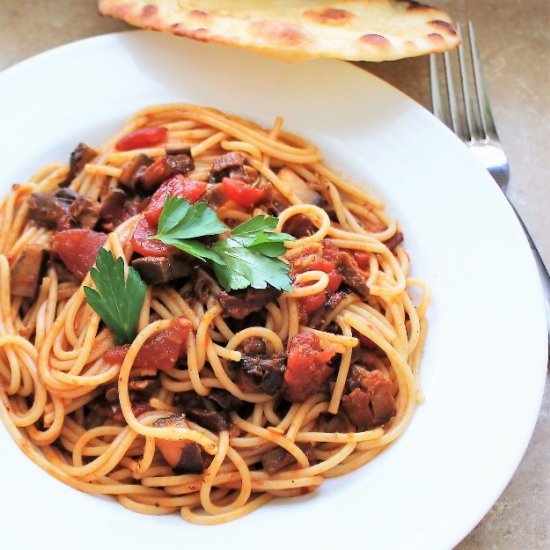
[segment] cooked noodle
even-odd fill
[[[56,478],[82,491],[115,496],[122,505],[140,513],[163,514],[179,512],[184,519],[203,524],[226,522],[244,516],[275,497],[296,496],[316,489],[324,479],[346,474],[364,465],[404,432],[419,401],[418,371],[426,330],[427,289],[422,281],[408,277],[409,257],[400,245],[391,250],[386,244],[399,230],[383,209],[383,204],[327,168],[314,146],[282,130],[282,118],[268,132],[248,122],[213,110],[187,105],[166,105],[149,108],[137,114],[71,182],[73,191],[100,200],[108,188],[115,187],[125,164],[141,152],[155,159],[165,154],[165,149],[190,146],[195,163],[193,178],[205,180],[214,159],[228,150],[243,152],[249,164],[291,204],[279,215],[278,231],[295,215],[303,215],[316,227],[312,233],[288,244],[288,258],[297,257],[313,245],[327,242],[341,251],[368,253],[369,263],[364,275],[371,294],[366,299],[350,292],[315,328],[301,324],[299,300],[325,290],[330,281],[326,273],[315,269],[296,274],[291,292],[284,292],[264,308],[265,325],[235,330],[216,299],[204,304],[194,298],[190,281],[182,280],[178,289],[168,285],[149,286],[139,319],[138,333],[121,365],[104,362],[103,355],[112,345],[111,332],[86,302],[83,287],[92,285],[88,274],[81,285],[61,278],[54,264],[50,263],[35,298],[21,298],[10,293],[10,268],[27,244],[35,243],[49,247],[53,232],[27,219],[29,194],[55,190],[67,174],[67,166],[53,165],[40,170],[28,183],[15,185],[0,206],[0,415],[10,434],[28,457]],[[281,407],[282,396],[246,392],[236,383],[229,364],[241,360],[243,342],[251,337],[263,340],[270,354],[284,352],[296,333],[311,332],[337,354],[332,379],[306,401]],[[342,412],[341,402],[355,349],[359,347],[358,334],[369,339],[375,349],[370,367],[391,380],[397,413],[384,425],[363,431],[353,429]],[[134,415],[129,385],[134,359],[147,339],[167,327],[172,319],[181,315],[191,322],[186,365],[157,374],[161,384],[149,398],[149,411]],[[242,416],[235,410],[230,413],[231,429],[215,433],[189,420],[187,429],[160,425],[156,421],[180,411],[177,394],[190,391],[206,397],[213,388],[220,388],[252,406]],[[158,439],[195,441],[212,459],[203,473],[175,474],[156,447]],[[123,152],[114,149],[117,140],[139,128],[162,126],[168,130],[167,144]],[[117,383],[123,423],[110,418],[95,426],[89,420],[90,405],[111,384]],[[105,246],[128,263],[133,253],[130,239],[139,214],[124,221],[110,234]],[[302,203],[278,175],[284,166],[323,196],[324,207]],[[291,454],[291,465],[271,475],[259,467],[263,455],[279,446]],[[228,203],[218,209],[218,216],[231,227],[264,210],[260,207],[251,213]],[[413,286],[421,298],[414,305],[408,291]],[[307,452],[302,444],[312,444]]]

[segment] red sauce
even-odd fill
[[[156,369],[165,371],[174,367],[178,359],[185,354],[187,341],[190,332],[192,327],[191,323],[184,317],[179,317],[172,320],[170,326],[166,329],[158,332],[146,340],[136,357],[133,366],[140,368]],[[107,350],[103,357],[106,362],[112,364],[118,364],[122,363],[131,345],[127,344],[119,346],[113,346]]]

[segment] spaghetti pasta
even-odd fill
[[[408,277],[409,262],[397,224],[384,212],[382,204],[326,167],[316,147],[284,131],[280,117],[269,130],[209,108],[176,104],[150,107],[136,114],[122,130],[98,150],[78,149],[69,167],[53,165],[40,170],[28,183],[15,185],[0,206],[0,416],[14,440],[30,459],[61,481],[88,493],[112,495],[124,506],[139,513],[166,514],[178,512],[189,522],[211,524],[238,519],[277,497],[294,496],[315,490],[325,479],[353,471],[375,457],[404,431],[422,394],[417,382],[424,341],[429,293],[422,280]],[[282,259],[288,266],[292,287],[283,293],[271,288],[224,292],[206,265],[153,239],[137,240],[139,224],[152,212],[160,188],[170,197],[169,179],[175,177],[200,195],[229,229],[261,213],[278,216],[276,231],[294,234]],[[124,348],[113,346],[113,334],[87,300],[84,288],[94,285],[88,269],[101,245],[123,261],[126,270],[143,256],[146,265],[171,261],[180,271],[174,273],[139,271],[148,283],[137,321],[137,336]],[[92,240],[81,240],[67,253],[62,235],[93,236],[95,250],[84,271],[79,263]],[[238,194],[230,195],[224,177],[239,182]],[[140,130],[157,137],[155,143],[139,142]],[[164,165],[173,171],[154,178],[150,175]],[[117,144],[129,138],[134,146],[122,150]],[[294,188],[288,185],[288,170],[293,174]],[[415,286],[415,302],[408,293]]]

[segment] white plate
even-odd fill
[[[546,336],[543,303],[533,260],[517,221],[493,181],[453,135],[420,106],[386,84],[352,65],[332,60],[287,65],[244,52],[141,31],[99,37],[71,44],[25,61],[0,75],[0,112],[1,192],[50,161],[65,161],[77,141],[99,145],[137,109],[155,103],[181,101],[213,106],[268,124],[279,114],[285,116],[287,127],[319,144],[330,165],[359,183],[365,184],[387,200],[389,210],[402,224],[415,275],[426,279],[433,294],[428,341],[422,367],[422,381],[426,399],[404,436],[375,461],[353,474],[327,482],[312,496],[271,504],[235,523],[204,528],[184,523],[179,517],[149,517],[130,512],[113,501],[79,493],[47,475],[24,457],[1,427],[0,512],[3,526],[2,547],[23,549],[57,545],[81,549],[122,548],[210,548],[217,542],[241,549],[295,547],[333,548],[359,544],[371,548],[448,548],[458,542],[480,520],[501,493],[521,459],[534,426],[542,394],[546,363]]]

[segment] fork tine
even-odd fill
[[[430,82],[432,106],[432,110],[435,116],[444,123],[446,124],[447,115],[442,98],[441,89],[441,84],[438,71],[436,54],[430,54]]]
[[[486,92],[486,87],[475,36],[473,24],[470,20],[468,23],[468,31],[473,67],[475,86],[478,104],[482,127],[486,137],[494,140],[498,140],[498,136],[490,103],[489,98]]]
[[[477,139],[482,139],[485,137],[482,132],[479,111],[477,107],[477,95],[472,87],[465,54],[465,46],[461,26],[457,23],[457,31],[460,41],[458,49],[459,69],[462,88],[462,94],[468,135],[465,138],[470,142]],[[471,91],[474,91],[473,98]],[[471,60],[471,55],[468,59]]]
[[[463,139],[463,135],[459,121],[459,115],[457,101],[456,91],[451,59],[449,52],[444,52],[443,56],[445,73],[447,85],[448,99],[450,111],[451,128],[454,133]]]

